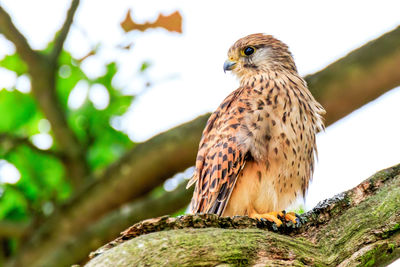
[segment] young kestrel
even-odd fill
[[[263,218],[276,222],[278,226],[282,223],[277,217],[288,206],[300,195],[304,196],[312,177],[316,150],[315,134],[324,127],[322,117],[325,112],[323,108],[313,97],[308,89],[305,81],[299,76],[292,56],[285,44],[269,35],[253,34],[238,40],[228,51],[228,59],[224,65],[224,71],[230,70],[240,79],[240,86],[227,97],[209,119],[203,133],[199,146],[194,177],[188,182],[188,187],[196,183],[191,205],[191,213],[213,213],[222,216],[247,215],[259,219]],[[295,221],[293,214],[287,214],[285,219]]]

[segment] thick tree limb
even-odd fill
[[[393,88],[400,85],[400,26],[395,29],[353,51],[344,57],[333,63],[321,71],[305,77],[311,91],[318,101],[324,106],[327,111],[325,118],[327,124],[331,124],[341,118]]]
[[[18,263],[22,266],[27,263],[34,264],[36,258],[39,262],[42,257],[46,257],[53,249],[64,244],[80,233],[81,230],[97,220],[102,216],[130,200],[143,195],[175,173],[185,169],[193,164],[201,133],[207,119],[208,114],[193,121],[159,135],[137,146],[123,157],[120,161],[108,168],[103,175],[89,187],[84,189],[81,193],[62,210],[45,223],[37,233],[25,245]],[[345,67],[342,59],[318,73],[306,78],[317,99],[322,102],[326,95],[334,95],[339,85],[346,86],[340,82],[341,79],[346,80],[346,75],[341,72],[336,72],[330,76],[329,72],[337,66]],[[375,50],[375,46],[382,46],[381,57],[391,57],[399,51],[394,46],[381,45],[387,42],[387,38],[394,38],[393,42],[398,43],[397,35],[399,28],[386,34],[373,42],[373,46],[369,44],[357,50],[367,54],[380,52]],[[373,83],[375,87],[370,87],[369,92],[375,91],[377,96],[382,93],[382,87],[377,83]],[[393,87],[400,84],[398,76],[394,74],[389,76]],[[346,105],[346,115],[359,106]],[[340,104],[342,99],[335,97],[328,97],[326,101],[330,100]],[[381,66],[382,61],[375,59],[370,61],[372,70],[373,62]],[[329,105],[325,105],[329,114],[336,110]],[[326,121],[328,125],[338,118],[332,117]],[[356,56],[352,56],[353,60],[362,59],[357,51]],[[318,79],[319,75],[323,77],[328,76],[324,83]],[[391,86],[386,86],[384,90],[389,90]],[[330,82],[337,86],[329,86]],[[355,95],[356,100],[361,96]],[[356,64],[351,61],[347,64]]]
[[[57,60],[53,59],[47,55],[38,52],[31,49],[25,37],[16,28],[7,12],[0,7],[0,32],[15,45],[18,53],[28,66],[28,71],[31,77],[32,91],[41,109],[51,125],[56,140],[61,150],[66,156],[64,162],[68,173],[73,185],[78,188],[81,185],[84,178],[86,178],[89,172],[85,156],[86,151],[80,143],[72,130],[68,125],[65,114],[57,96],[55,79],[58,68]],[[70,28],[73,16],[78,5],[79,1],[75,0],[72,3],[65,22],[60,32],[55,41],[55,46],[52,55],[57,57]]]
[[[94,258],[86,266],[204,266],[216,266],[221,264],[267,266],[280,266],[284,265],[299,266],[309,265],[316,266],[353,266],[358,265],[367,266],[376,265],[383,266],[400,257],[400,165],[379,172],[356,187],[321,203],[311,211],[301,216],[308,221],[298,229],[288,227],[280,228],[277,233],[267,229],[271,229],[271,223],[264,224],[248,217],[220,218],[214,215],[189,215],[179,218],[164,217],[157,219],[151,219],[137,224],[128,229],[121,237],[99,250]]]

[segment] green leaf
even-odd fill
[[[103,85],[110,91],[115,91],[115,90],[112,85],[112,80],[114,76],[117,72],[117,66],[115,62],[110,62],[112,63],[107,64],[106,69],[106,74],[92,81],[92,84],[97,83],[99,83]]]
[[[103,110],[96,110],[91,102],[86,102],[82,107],[77,110],[71,112],[69,118],[69,123],[74,131],[78,136],[82,143],[88,144],[88,161],[93,170],[96,170],[104,167],[118,159],[126,150],[132,146],[132,142],[127,135],[111,127],[110,120],[113,115],[107,109]]]
[[[60,74],[60,72],[57,73],[57,78],[56,82],[57,92],[62,105],[64,108],[64,110],[68,110],[67,104],[68,102],[68,98],[72,90],[75,86],[80,80],[87,80],[87,78],[83,71],[80,69],[79,65],[72,57],[67,51],[62,51],[59,59],[60,69],[62,70],[63,66],[67,66],[69,69],[69,74],[66,76]]]
[[[47,155],[38,153],[25,146],[20,146],[20,147],[8,155],[7,160],[15,166],[19,171],[21,175],[20,180],[15,185],[24,195],[27,200],[29,200],[30,205],[39,210],[41,210],[42,204],[49,200],[60,201],[64,200],[70,196],[71,190],[70,186],[66,179],[63,166],[59,160]]]
[[[20,221],[28,218],[27,206],[27,202],[23,195],[19,191],[15,189],[11,186],[6,185],[2,194],[0,198],[0,219],[4,219],[11,220]]]
[[[131,104],[133,96],[123,95],[120,90],[113,87],[112,80],[117,72],[117,66],[115,62],[111,62],[106,67],[107,71],[104,75],[96,79],[89,81],[90,85],[96,84],[100,84],[107,88],[110,98],[109,105],[103,110],[99,110],[95,109],[92,103],[88,101],[78,110],[70,111],[68,118],[69,123],[74,131],[82,142],[88,144],[88,160],[90,165],[93,170],[97,170],[105,167],[120,157],[126,150],[132,146],[132,142],[127,135],[111,127],[110,121],[113,116],[119,116],[125,113]]]
[[[14,91],[0,90],[0,112],[1,116],[0,123],[0,132],[5,131],[12,131],[14,132],[22,126],[26,124],[36,115],[37,111],[37,107],[35,102],[31,96],[20,92],[15,90]]]
[[[11,55],[7,55],[1,60],[0,61],[0,66],[12,71],[17,72],[15,73],[19,76],[26,73],[28,69],[26,64],[20,57],[16,52],[15,54]]]
[[[150,62],[145,61],[141,64],[140,71],[140,72],[144,72],[151,66]]]
[[[105,75],[96,79],[96,83],[100,83],[106,87],[109,92],[110,100],[108,107],[102,112],[108,113],[108,119],[112,116],[124,114],[128,109],[133,101],[134,97],[130,95],[123,95],[120,90],[117,89],[112,86],[112,80],[115,75],[117,71],[117,66],[115,62],[112,62],[107,65],[107,71]]]
[[[93,140],[92,145],[89,149],[88,154],[88,158],[91,166],[95,169],[104,167],[119,158],[127,149],[131,147],[132,143],[127,135],[111,127],[110,122],[111,116],[113,115],[108,109],[100,111],[95,110],[91,104],[89,109],[92,109],[92,116],[88,116],[89,120],[89,127],[88,132]]]
[[[132,146],[132,142],[126,135],[121,132],[117,131],[110,127],[100,135],[96,136],[96,140],[89,149],[88,154],[89,163],[93,169],[100,169],[105,167],[110,164],[123,155],[126,150]]]
[[[131,104],[134,98],[134,96],[126,95],[119,95],[121,96],[116,96],[110,97],[110,102],[108,106],[105,111],[106,112],[113,115],[118,115],[118,116],[122,115],[127,111]]]

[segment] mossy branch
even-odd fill
[[[400,257],[400,164],[379,172],[356,187],[320,203],[316,208],[300,216],[305,223],[299,228],[288,225],[274,230],[273,225],[269,223],[263,223],[247,217],[218,217],[214,215],[188,215],[176,218],[166,216],[141,222],[128,229],[117,239],[91,254],[93,258],[86,266],[160,266],[217,266],[225,264],[232,266],[248,265],[267,266],[289,265],[294,266],[373,266],[385,266]]]

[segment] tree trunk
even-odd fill
[[[282,226],[278,229],[268,222],[260,222],[247,217],[218,217],[214,215],[190,215],[174,218],[166,216],[141,222],[126,230],[122,236],[92,254],[93,259],[85,266],[242,266],[288,266],[385,266],[400,257],[400,164],[379,172],[352,189],[320,203],[312,210],[300,216],[304,223],[296,229],[291,223]]]

